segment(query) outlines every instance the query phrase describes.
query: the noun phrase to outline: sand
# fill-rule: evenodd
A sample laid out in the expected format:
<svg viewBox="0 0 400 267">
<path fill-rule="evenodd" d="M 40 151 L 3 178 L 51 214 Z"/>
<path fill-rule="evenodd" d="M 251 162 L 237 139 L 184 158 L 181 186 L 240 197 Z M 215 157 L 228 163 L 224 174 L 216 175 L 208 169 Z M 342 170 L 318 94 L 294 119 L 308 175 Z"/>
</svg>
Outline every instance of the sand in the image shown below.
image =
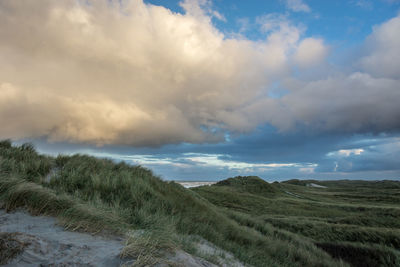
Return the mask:
<svg viewBox="0 0 400 267">
<path fill-rule="evenodd" d="M 23 210 L 7 213 L 0 208 L 0 233 L 10 233 L 18 242 L 27 244 L 22 252 L 4 266 L 93 266 L 106 267 L 120 266 L 125 263 L 133 263 L 135 259 L 120 259 L 119 255 L 124 246 L 124 239 L 120 237 L 93 235 L 85 233 L 68 231 L 58 225 L 55 218 L 47 216 L 33 216 Z M 165 260 L 178 266 L 193 267 L 215 267 L 217 266 L 201 258 L 189 254 L 181 250 L 176 250 L 175 252 L 165 256 Z M 223 254 L 226 256 L 219 259 L 219 266 L 237 266 L 242 267 L 243 265 L 230 254 L 219 249 L 204 240 L 198 244 L 200 251 L 204 254 L 219 256 Z M 169 266 L 161 263 L 156 265 L 159 267 Z"/>
<path fill-rule="evenodd" d="M 114 238 L 98 236 L 94 236 L 86 233 L 70 232 L 57 225 L 55 218 L 44 216 L 32 216 L 26 212 L 18 211 L 11 213 L 7 213 L 3 210 L 0 210 L 0 232 L 16 233 L 16 238 L 21 241 L 30 243 L 23 252 L 5 266 L 98 266 L 119 266 L 124 262 L 119 258 L 119 254 L 124 245 L 123 240 L 116 237 Z"/>
</svg>

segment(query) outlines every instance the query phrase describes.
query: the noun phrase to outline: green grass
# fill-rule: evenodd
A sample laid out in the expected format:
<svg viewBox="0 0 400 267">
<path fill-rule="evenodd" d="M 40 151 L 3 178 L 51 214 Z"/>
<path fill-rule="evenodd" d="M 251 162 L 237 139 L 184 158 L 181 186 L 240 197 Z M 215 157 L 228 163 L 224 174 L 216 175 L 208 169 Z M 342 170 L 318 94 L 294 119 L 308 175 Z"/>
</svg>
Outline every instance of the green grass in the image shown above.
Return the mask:
<svg viewBox="0 0 400 267">
<path fill-rule="evenodd" d="M 278 183 L 270 184 L 257 177 L 239 177 L 227 179 L 214 185 L 188 190 L 176 183 L 163 181 L 147 169 L 83 155 L 50 157 L 38 154 L 32 145 L 12 146 L 10 141 L 1 141 L 0 146 L 0 202 L 7 211 L 22 207 L 35 214 L 47 214 L 57 217 L 69 229 L 93 232 L 108 231 L 129 236 L 127 245 L 122 254 L 136 258 L 138 263 L 144 265 L 162 261 L 164 254 L 179 248 L 195 253 L 195 243 L 187 241 L 198 236 L 229 252 L 245 264 L 255 266 L 347 266 L 350 262 L 345 254 L 341 256 L 341 246 L 353 246 L 355 251 L 372 251 L 379 256 L 369 259 L 387 265 L 398 260 L 399 234 L 398 230 L 400 215 L 396 202 L 396 184 L 385 183 L 377 185 L 381 193 L 368 199 L 357 197 L 374 190 L 370 184 L 363 184 L 363 193 L 353 192 L 346 182 L 327 185 L 327 189 L 317 189 L 291 183 Z M 384 191 L 390 192 L 390 197 L 385 197 Z M 336 246 L 337 252 L 331 249 Z"/>
<path fill-rule="evenodd" d="M 150 233 L 147 244 L 162 243 L 162 249 L 184 247 L 180 241 L 185 236 L 199 236 L 221 248 L 230 252 L 243 262 L 256 266 L 291 266 L 295 265 L 300 266 L 332 266 L 337 265 L 338 261 L 333 260 L 329 255 L 310 243 L 306 245 L 294 243 L 289 239 L 265 235 L 239 224 L 227 216 L 218 208 L 193 191 L 188 190 L 173 182 L 166 182 L 153 175 L 151 171 L 138 166 L 132 166 L 122 163 L 117 164 L 109 160 L 81 155 L 50 157 L 37 154 L 32 146 L 28 144 L 17 147 L 12 147 L 9 141 L 2 141 L 0 145 L 0 168 L 2 174 L 0 180 L 0 194 L 4 207 L 10 210 L 23 206 L 32 212 L 58 216 L 69 229 L 77 229 L 95 232 L 107 229 L 120 232 L 140 229 Z M 131 240 L 123 254 L 140 256 L 143 261 L 161 258 L 151 248 L 141 251 L 137 249 L 141 247 Z M 313 248 L 310 253 L 309 246 Z"/>
<path fill-rule="evenodd" d="M 309 180 L 305 181 L 295 180 L 270 184 L 276 190 L 267 192 L 254 194 L 248 193 L 245 189 L 239 190 L 235 188 L 244 177 L 238 177 L 238 181 L 233 188 L 217 186 L 206 186 L 195 188 L 193 190 L 220 208 L 228 216 L 240 224 L 256 230 L 260 233 L 271 236 L 277 228 L 288 236 L 293 235 L 294 240 L 307 241 L 315 245 L 337 259 L 342 259 L 353 266 L 400 266 L 400 182 L 392 181 L 321 181 Z M 312 183 L 327 187 L 319 188 L 308 186 Z M 251 178 L 248 182 L 255 180 Z"/>
<path fill-rule="evenodd" d="M 224 188 L 233 192 L 243 193 L 247 193 L 264 196 L 267 195 L 271 195 L 277 192 L 275 188 L 267 182 L 256 176 L 238 176 L 234 178 L 229 178 L 225 180 L 220 181 L 215 184 L 215 186 L 219 186 L 220 188 Z"/>
<path fill-rule="evenodd" d="M 85 231 L 94 233 L 102 231 L 110 231 L 116 233 L 122 233 L 127 226 L 112 210 L 104 207 L 95 207 L 65 194 L 57 194 L 52 190 L 32 182 L 27 181 L 13 176 L 4 178 L 3 174 L 0 178 L 0 202 L 4 208 L 8 211 L 18 208 L 25 208 L 33 214 L 44 214 L 58 217 L 65 227 L 69 229 Z"/>
</svg>

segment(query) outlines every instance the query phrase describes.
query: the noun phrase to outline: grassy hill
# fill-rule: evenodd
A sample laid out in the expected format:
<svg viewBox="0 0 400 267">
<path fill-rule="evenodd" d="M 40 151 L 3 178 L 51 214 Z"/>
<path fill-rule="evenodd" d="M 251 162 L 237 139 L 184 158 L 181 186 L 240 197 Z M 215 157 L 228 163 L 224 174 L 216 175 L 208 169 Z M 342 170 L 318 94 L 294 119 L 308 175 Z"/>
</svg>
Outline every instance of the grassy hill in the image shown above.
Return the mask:
<svg viewBox="0 0 400 267">
<path fill-rule="evenodd" d="M 236 176 L 238 177 L 230 178 L 218 182 L 214 185 L 218 186 L 233 189 L 238 192 L 244 192 L 252 194 L 262 195 L 266 195 L 277 192 L 275 188 L 267 182 L 256 176 Z"/>
<path fill-rule="evenodd" d="M 270 184 L 274 191 L 252 194 L 246 190 L 247 184 L 242 182 L 247 177 L 237 177 L 219 182 L 225 186 L 214 186 L 193 188 L 193 190 L 223 210 L 226 215 L 240 224 L 261 232 L 266 232 L 265 228 L 271 227 L 293 233 L 302 238 L 309 241 L 335 258 L 340 258 L 353 266 L 400 266 L 400 182 L 392 181 L 354 181 L 342 180 L 338 181 L 294 180 Z M 253 177 L 249 177 L 249 184 L 258 180 Z"/>
<path fill-rule="evenodd" d="M 163 252 L 179 249 L 214 260 L 212 255 L 201 255 L 196 246 L 196 239 L 200 237 L 231 253 L 244 264 L 255 266 L 342 266 L 378 263 L 385 266 L 400 265 L 399 246 L 400 211 L 398 206 L 399 188 L 385 184 L 379 185 L 379 194 L 372 194 L 372 187 L 364 186 L 360 194 L 352 192 L 350 187 L 326 184 L 327 188 L 315 188 L 287 183 L 270 184 L 257 177 L 237 177 L 228 179 L 211 186 L 200 187 L 189 190 L 176 183 L 163 181 L 144 168 L 83 155 L 50 157 L 38 154 L 31 145 L 12 146 L 10 141 L 1 141 L 0 146 L 0 204 L 7 210 L 24 208 L 35 214 L 47 214 L 57 217 L 68 229 L 93 232 L 105 231 L 128 236 L 129 242 L 121 255 L 137 258 L 145 254 L 135 264 L 141 267 L 163 261 Z M 129 236 L 131 230 L 140 230 L 141 236 Z M 370 192 L 371 199 L 359 198 L 366 192 Z"/>
</svg>

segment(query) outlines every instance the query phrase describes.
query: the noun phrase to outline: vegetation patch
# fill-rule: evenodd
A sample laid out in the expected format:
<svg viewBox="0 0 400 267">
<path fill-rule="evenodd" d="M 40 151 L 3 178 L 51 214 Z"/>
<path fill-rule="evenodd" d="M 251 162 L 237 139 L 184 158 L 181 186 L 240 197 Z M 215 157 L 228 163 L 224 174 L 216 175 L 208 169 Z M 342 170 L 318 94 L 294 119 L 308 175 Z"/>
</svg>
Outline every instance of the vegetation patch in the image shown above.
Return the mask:
<svg viewBox="0 0 400 267">
<path fill-rule="evenodd" d="M 237 177 L 225 179 L 216 183 L 215 186 L 226 186 L 231 188 L 240 192 L 247 192 L 252 194 L 265 195 L 271 194 L 276 192 L 276 189 L 267 182 L 256 176 L 237 176 Z"/>
<path fill-rule="evenodd" d="M 400 187 L 400 182 L 394 181 L 354 181 L 342 180 L 338 181 L 294 180 L 269 184 L 275 189 L 275 193 L 263 195 L 235 190 L 247 177 L 222 181 L 222 186 L 214 185 L 207 187 L 200 187 L 191 189 L 221 208 L 226 215 L 241 225 L 255 230 L 261 234 L 269 237 L 273 236 L 280 240 L 285 240 L 297 248 L 302 248 L 301 254 L 305 255 L 304 251 L 316 255 L 321 249 L 335 258 L 353 266 L 398 266 L 400 233 Z M 312 187 L 307 184 L 317 184 L 325 187 Z"/>
<path fill-rule="evenodd" d="M 400 257 L 399 253 L 392 249 L 381 246 L 367 246 L 362 244 L 340 243 L 316 243 L 317 246 L 321 248 L 327 252 L 335 258 L 339 258 L 344 260 L 348 262 L 353 266 L 375 267 L 376 266 L 400 266 Z"/>
<path fill-rule="evenodd" d="M 11 260 L 15 258 L 18 254 L 22 253 L 25 247 L 29 245 L 30 244 L 19 241 L 16 237 L 18 233 L 0 233 L 0 264 L 2 265 L 6 264 Z"/>
</svg>

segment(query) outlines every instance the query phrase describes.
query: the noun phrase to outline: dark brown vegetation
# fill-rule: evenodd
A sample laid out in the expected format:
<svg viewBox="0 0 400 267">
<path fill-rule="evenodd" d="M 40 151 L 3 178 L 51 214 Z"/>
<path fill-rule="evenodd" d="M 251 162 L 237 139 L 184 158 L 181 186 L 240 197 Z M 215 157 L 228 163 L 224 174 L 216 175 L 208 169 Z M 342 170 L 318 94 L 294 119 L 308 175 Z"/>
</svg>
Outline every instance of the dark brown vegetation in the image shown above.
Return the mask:
<svg viewBox="0 0 400 267">
<path fill-rule="evenodd" d="M 10 260 L 14 258 L 19 254 L 21 253 L 28 244 L 20 241 L 16 238 L 17 233 L 0 233 L 0 265 L 7 264 Z"/>
</svg>

